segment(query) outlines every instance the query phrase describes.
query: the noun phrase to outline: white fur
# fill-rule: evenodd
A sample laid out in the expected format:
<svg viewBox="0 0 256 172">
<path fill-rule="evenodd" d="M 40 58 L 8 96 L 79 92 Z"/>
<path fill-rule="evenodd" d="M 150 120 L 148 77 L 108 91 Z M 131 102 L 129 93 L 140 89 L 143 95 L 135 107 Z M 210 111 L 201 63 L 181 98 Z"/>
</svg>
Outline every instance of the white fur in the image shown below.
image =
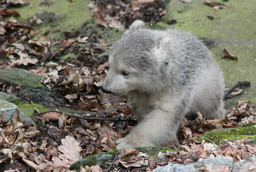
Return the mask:
<svg viewBox="0 0 256 172">
<path fill-rule="evenodd" d="M 130 147 L 149 146 L 176 146 L 178 141 L 176 136 L 180 121 L 186 116 L 200 111 L 206 118 L 211 119 L 216 118 L 223 119 L 225 114 L 223 101 L 224 83 L 222 72 L 213 58 L 209 50 L 195 37 L 187 33 L 175 30 L 159 31 L 155 31 L 145 28 L 143 21 L 136 21 L 117 43 L 113 45 L 109 59 L 110 68 L 106 78 L 103 84 L 103 89 L 116 95 L 127 95 L 128 99 L 128 103 L 131 107 L 133 112 L 139 123 L 127 136 L 117 141 L 117 149 L 122 149 Z"/>
</svg>

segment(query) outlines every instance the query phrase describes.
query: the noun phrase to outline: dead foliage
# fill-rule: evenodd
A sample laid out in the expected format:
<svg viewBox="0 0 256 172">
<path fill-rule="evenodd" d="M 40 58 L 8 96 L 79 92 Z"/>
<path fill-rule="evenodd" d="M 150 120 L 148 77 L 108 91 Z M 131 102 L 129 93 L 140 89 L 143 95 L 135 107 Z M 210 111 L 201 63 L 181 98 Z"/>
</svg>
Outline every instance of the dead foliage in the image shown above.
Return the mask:
<svg viewBox="0 0 256 172">
<path fill-rule="evenodd" d="M 133 126 L 126 119 L 133 119 L 124 97 L 117 97 L 102 93 L 100 89 L 105 76 L 108 65 L 106 52 L 111 44 L 101 40 L 94 30 L 84 36 L 77 31 L 67 31 L 63 33 L 67 39 L 59 40 L 48 37 L 48 32 L 38 36 L 39 31 L 28 25 L 20 23 L 13 17 L 8 20 L 0 22 L 0 69 L 11 69 L 16 67 L 25 69 L 32 73 L 40 75 L 42 82 L 53 94 L 53 99 L 60 95 L 58 98 L 65 100 L 63 105 L 69 108 L 83 111 L 79 116 L 86 117 L 94 117 L 93 120 L 72 117 L 66 114 L 55 111 L 51 111 L 35 116 L 36 126 L 26 122 L 22 122 L 18 113 L 7 123 L 0 125 L 0 168 L 9 171 L 69 171 L 70 165 L 81 158 L 96 153 L 113 151 L 116 147 L 115 142 L 118 138 L 123 137 Z M 178 134 L 181 144 L 180 149 L 177 153 L 169 152 L 160 152 L 155 160 L 144 153 L 135 149 L 121 151 L 110 165 L 110 171 L 126 170 L 135 171 L 150 171 L 158 166 L 174 163 L 186 164 L 210 157 L 231 157 L 235 161 L 255 155 L 256 151 L 246 138 L 218 146 L 213 143 L 197 142 L 197 138 L 201 136 L 206 132 L 217 128 L 232 128 L 256 121 L 256 112 L 248 102 L 238 102 L 237 106 L 227 113 L 227 120 L 206 120 L 199 111 L 194 120 L 184 119 L 182 123 Z M 126 28 L 136 19 L 142 19 L 151 24 L 155 23 L 165 12 L 166 1 L 147 0 L 125 1 L 109 1 L 93 1 L 94 20 L 105 27 Z M 18 12 L 7 8 L 11 6 L 20 6 L 28 4 L 27 0 L 5 0 L 0 3 L 4 5 L 0 12 L 0 17 L 13 16 L 19 16 Z M 0 82 L 0 90 L 12 94 L 16 94 L 24 89 L 22 86 Z M 82 168 L 81 171 L 101 171 L 108 170 L 98 165 Z M 75 54 L 76 58 L 65 60 L 59 58 L 69 52 Z M 28 21 L 33 25 L 40 25 L 41 21 L 32 16 Z M 39 5 L 50 5 L 58 2 L 44 1 Z M 97 120 L 97 119 L 108 118 L 121 119 L 112 121 Z M 23 101 L 41 103 L 34 100 L 28 100 L 23 94 Z M 210 169 L 209 167 L 201 166 L 200 170 Z M 220 170 L 229 168 L 224 165 Z M 55 52 L 50 48 L 55 47 Z M 214 7 L 219 5 L 215 3 Z M 182 1 L 187 3 L 190 1 Z"/>
<path fill-rule="evenodd" d="M 166 14 L 165 7 L 167 3 L 167 1 L 163 0 L 142 0 L 122 1 L 118 1 L 109 0 L 105 1 L 94 1 L 91 5 L 91 7 L 94 11 L 94 20 L 101 25 L 105 27 L 108 27 L 122 29 L 128 28 L 128 26 L 137 19 L 140 19 L 148 23 L 151 25 L 155 24 L 162 16 Z"/>
</svg>

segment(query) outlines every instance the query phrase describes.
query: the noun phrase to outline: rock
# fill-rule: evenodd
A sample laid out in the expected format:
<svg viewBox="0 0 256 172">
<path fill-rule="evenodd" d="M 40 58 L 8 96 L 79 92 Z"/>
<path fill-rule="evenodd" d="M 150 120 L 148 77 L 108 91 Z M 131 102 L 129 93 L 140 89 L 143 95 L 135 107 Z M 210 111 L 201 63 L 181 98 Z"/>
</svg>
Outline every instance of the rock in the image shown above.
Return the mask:
<svg viewBox="0 0 256 172">
<path fill-rule="evenodd" d="M 16 105 L 5 100 L 0 99 L 0 123 L 5 123 L 12 119 L 12 116 L 16 113 L 18 113 L 17 107 Z"/>
<path fill-rule="evenodd" d="M 34 88 L 41 88 L 45 87 L 40 83 L 40 79 L 41 80 L 39 75 L 29 73 L 27 70 L 15 68 L 14 69 L 8 70 L 0 70 L 0 80 L 10 83 L 19 85 L 26 86 Z"/>
<path fill-rule="evenodd" d="M 256 157 L 251 157 L 245 160 L 244 160 L 234 163 L 232 158 L 224 158 L 218 157 L 220 158 L 216 158 L 204 159 L 199 161 L 195 163 L 191 163 L 186 165 L 178 164 L 174 164 L 163 166 L 158 167 L 152 171 L 155 172 L 173 172 L 180 171 L 185 172 L 210 171 L 227 171 L 240 172 L 255 171 L 256 169 Z"/>
<path fill-rule="evenodd" d="M 13 95 L 8 94 L 4 92 L 0 92 L 0 99 L 9 101 L 10 102 L 18 101 L 19 99 L 19 98 Z"/>
<path fill-rule="evenodd" d="M 32 124 L 34 124 L 34 121 L 27 115 L 19 110 L 17 106 L 14 104 L 2 99 L 0 99 L 0 124 L 5 123 L 11 120 L 14 114 L 18 114 L 19 112 L 22 122 L 28 122 Z"/>
</svg>

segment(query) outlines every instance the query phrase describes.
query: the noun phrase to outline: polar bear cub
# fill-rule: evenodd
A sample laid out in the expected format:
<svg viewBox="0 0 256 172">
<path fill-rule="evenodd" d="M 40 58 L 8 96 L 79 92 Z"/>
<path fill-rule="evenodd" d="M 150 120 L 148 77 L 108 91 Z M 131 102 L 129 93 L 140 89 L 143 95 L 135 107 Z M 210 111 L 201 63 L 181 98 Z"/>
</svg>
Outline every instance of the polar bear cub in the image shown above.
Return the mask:
<svg viewBox="0 0 256 172">
<path fill-rule="evenodd" d="M 200 40 L 188 33 L 176 30 L 153 30 L 146 28 L 143 21 L 137 20 L 130 27 L 119 40 L 112 47 L 109 57 L 109 71 L 104 81 L 102 91 L 116 95 L 127 95 L 129 105 L 138 121 L 137 126 L 131 130 L 127 136 L 117 141 L 117 149 L 122 149 L 131 147 L 152 146 L 175 146 L 179 143 L 177 139 L 177 132 L 181 120 L 187 115 L 195 113 L 199 111 L 208 119 L 215 119 L 213 118 L 223 119 L 225 114 L 223 101 L 224 91 L 224 80 L 221 70 L 214 59 L 206 46 L 202 44 Z"/>
</svg>

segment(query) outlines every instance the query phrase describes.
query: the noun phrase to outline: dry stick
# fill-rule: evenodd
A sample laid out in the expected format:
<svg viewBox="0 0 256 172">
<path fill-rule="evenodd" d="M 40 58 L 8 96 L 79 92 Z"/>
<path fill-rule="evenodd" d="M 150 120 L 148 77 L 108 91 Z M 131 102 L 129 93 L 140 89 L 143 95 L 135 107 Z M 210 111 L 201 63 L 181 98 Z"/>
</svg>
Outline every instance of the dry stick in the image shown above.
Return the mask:
<svg viewBox="0 0 256 172">
<path fill-rule="evenodd" d="M 114 158 L 112 162 L 108 168 L 107 171 L 111 171 L 110 170 L 112 167 L 117 158 L 117 156 L 119 152 L 117 151 L 115 154 Z"/>
<path fill-rule="evenodd" d="M 206 137 L 203 136 L 202 138 L 206 140 L 207 140 L 213 144 L 217 145 L 214 143 L 214 142 Z M 218 149 L 222 157 L 224 157 L 224 156 L 219 146 L 216 146 L 218 147 L 214 150 L 217 150 Z M 211 152 L 213 153 L 212 149 Z"/>
<path fill-rule="evenodd" d="M 7 144 L 10 144 L 5 136 L 3 132 L 3 130 L 0 126 L 0 133 L 3 138 Z"/>
<path fill-rule="evenodd" d="M 224 93 L 224 99 L 229 99 L 227 98 L 230 93 L 236 88 L 242 86 L 244 86 L 249 87 L 251 84 L 251 82 L 245 81 L 240 81 L 234 85 L 228 90 Z"/>
<path fill-rule="evenodd" d="M 126 122 L 126 121 L 135 123 L 138 121 L 131 119 L 122 119 L 112 118 L 108 118 L 92 117 L 86 117 L 77 115 L 73 115 L 61 112 L 62 111 L 50 110 L 45 112 L 39 113 L 34 113 L 35 116 L 39 116 L 50 112 L 54 112 L 67 115 L 67 116 L 81 119 L 90 120 L 99 120 L 104 121 L 102 120 L 109 121 L 113 121 Z"/>
</svg>

